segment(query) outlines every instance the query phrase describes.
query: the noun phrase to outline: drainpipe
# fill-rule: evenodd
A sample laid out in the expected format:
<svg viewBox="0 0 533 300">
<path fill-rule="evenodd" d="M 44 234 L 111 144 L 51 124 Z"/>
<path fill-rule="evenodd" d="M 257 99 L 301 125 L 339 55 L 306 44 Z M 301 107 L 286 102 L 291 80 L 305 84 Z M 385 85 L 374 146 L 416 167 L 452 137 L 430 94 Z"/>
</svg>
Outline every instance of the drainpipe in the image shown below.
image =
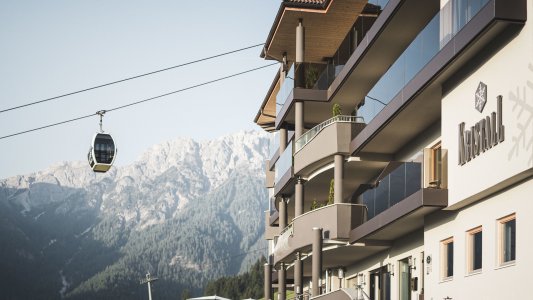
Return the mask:
<svg viewBox="0 0 533 300">
<path fill-rule="evenodd" d="M 322 228 L 313 227 L 313 232 L 312 256 L 312 294 L 314 297 L 320 294 L 320 280 L 322 269 Z"/>
</svg>

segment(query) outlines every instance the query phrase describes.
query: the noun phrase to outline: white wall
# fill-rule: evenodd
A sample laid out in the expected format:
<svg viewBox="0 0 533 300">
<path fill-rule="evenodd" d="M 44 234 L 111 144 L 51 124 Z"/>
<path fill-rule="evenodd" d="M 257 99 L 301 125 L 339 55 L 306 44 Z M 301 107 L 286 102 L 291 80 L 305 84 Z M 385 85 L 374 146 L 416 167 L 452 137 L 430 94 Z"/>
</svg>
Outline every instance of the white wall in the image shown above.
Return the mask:
<svg viewBox="0 0 533 300">
<path fill-rule="evenodd" d="M 442 101 L 442 142 L 443 148 L 448 149 L 448 171 L 449 205 L 454 208 L 466 204 L 461 202 L 502 182 L 533 167 L 533 30 L 531 24 L 533 17 L 533 1 L 528 1 L 528 21 L 518 36 L 445 96 Z M 503 124 L 505 128 L 505 141 L 496 146 L 463 165 L 458 165 L 458 142 L 459 138 L 458 127 L 461 122 L 465 122 L 467 130 L 496 109 L 496 98 L 499 94 L 503 96 Z M 474 105 L 475 93 L 480 81 L 488 85 L 487 103 L 482 113 L 477 112 Z"/>
<path fill-rule="evenodd" d="M 531 299 L 530 285 L 531 281 L 529 274 L 533 268 L 533 258 L 530 254 L 533 247 L 533 235 L 529 232 L 533 226 L 533 203 L 530 198 L 533 193 L 533 179 L 529 180 L 457 212 L 439 212 L 440 217 L 433 215 L 426 218 L 426 226 L 424 239 L 426 254 L 432 256 L 431 271 L 426 270 L 426 299 L 443 299 L 447 297 L 454 299 Z M 500 268 L 497 261 L 497 220 L 512 213 L 516 213 L 516 259 L 515 264 Z M 482 271 L 474 275 L 468 275 L 466 261 L 466 231 L 481 225 L 483 229 L 482 242 Z M 440 241 L 452 236 L 454 240 L 454 275 L 452 280 L 441 283 Z"/>
<path fill-rule="evenodd" d="M 423 241 L 423 232 L 418 231 L 395 241 L 391 248 L 371 257 L 365 259 L 361 262 L 348 267 L 345 276 L 346 278 L 350 278 L 360 273 L 364 274 L 365 281 L 364 290 L 370 296 L 370 272 L 388 264 L 389 263 L 394 264 L 394 276 L 391 276 L 391 299 L 399 299 L 399 261 L 411 256 L 416 259 L 416 270 L 412 270 L 412 278 L 418 277 L 418 290 L 413 292 L 412 291 L 411 299 L 418 299 L 418 295 L 421 293 L 422 285 L 422 275 L 421 254 L 424 250 Z M 355 286 L 350 286 L 348 287 L 352 288 Z"/>
</svg>

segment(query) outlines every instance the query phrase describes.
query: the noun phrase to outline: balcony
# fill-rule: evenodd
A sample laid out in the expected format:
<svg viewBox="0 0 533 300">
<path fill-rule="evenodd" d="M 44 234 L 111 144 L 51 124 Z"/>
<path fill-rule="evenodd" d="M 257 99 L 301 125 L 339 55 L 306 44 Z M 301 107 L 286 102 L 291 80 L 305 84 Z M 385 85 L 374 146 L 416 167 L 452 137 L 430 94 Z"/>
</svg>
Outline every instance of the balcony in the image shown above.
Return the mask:
<svg viewBox="0 0 533 300">
<path fill-rule="evenodd" d="M 266 211 L 265 214 L 265 239 L 268 240 L 273 240 L 275 236 L 277 236 L 279 235 L 281 230 L 279 227 L 280 226 L 273 226 L 270 224 L 270 220 L 272 212 L 268 211 Z"/>
<path fill-rule="evenodd" d="M 323 63 L 293 63 L 284 80 L 276 97 L 276 127 L 282 123 L 278 123 L 292 106 L 293 99 L 316 101 L 325 101 L 326 90 L 334 73 L 334 65 Z"/>
<path fill-rule="evenodd" d="M 275 172 L 270 170 L 270 160 L 267 160 L 265 163 L 265 187 L 268 188 L 273 188 L 274 186 Z"/>
<path fill-rule="evenodd" d="M 305 175 L 328 162 L 332 162 L 333 155 L 338 153 L 349 154 L 349 146 L 350 142 L 365 126 L 364 121 L 361 117 L 340 115 L 323 122 L 304 133 L 299 139 L 295 141 L 294 168 L 294 173 Z"/>
<path fill-rule="evenodd" d="M 457 80 L 456 75 L 470 72 L 483 60 L 488 58 L 519 31 L 525 21 L 526 0 L 512 0 L 508 2 L 501 0 L 480 0 L 476 1 L 452 0 L 435 14 L 406 49 L 369 91 L 363 95 L 364 104 L 358 111 L 368 123 L 366 128 L 351 143 L 352 154 L 367 153 L 394 154 L 401 149 L 410 141 L 423 133 L 427 129 L 440 121 L 442 94 L 447 82 Z M 496 41 L 501 46 L 493 46 Z"/>
<path fill-rule="evenodd" d="M 281 233 L 274 248 L 274 263 L 276 264 L 282 261 L 294 260 L 291 254 L 297 251 L 305 251 L 310 250 L 313 238 L 312 231 L 313 226 L 323 228 L 325 237 L 324 244 L 326 244 L 330 241 L 348 241 L 350 230 L 358 226 L 363 223 L 366 217 L 366 209 L 363 205 L 351 204 L 332 204 L 308 212 L 295 218 Z"/>
<path fill-rule="evenodd" d="M 277 131 L 269 135 L 269 162 L 268 169 L 272 171 L 274 170 L 274 166 L 279 158 L 280 153 L 279 152 L 280 143 L 279 132 Z"/>
<path fill-rule="evenodd" d="M 396 61 L 373 87 L 365 98 L 365 103 L 360 110 L 361 115 L 369 122 L 383 109 L 385 104 L 388 104 L 441 49 L 474 17 L 489 0 L 466 1 L 467 0 L 451 0 L 433 18 L 419 34 Z"/>
<path fill-rule="evenodd" d="M 447 206 L 447 151 L 440 149 L 424 149 L 423 153 L 419 160 L 414 162 L 391 162 L 379 177 L 376 183 L 370 184 L 374 187 L 362 193 L 363 203 L 368 209 L 368 221 L 353 230 L 350 235 L 350 243 L 366 240 L 392 240 L 422 227 L 424 223 L 424 216 L 432 212 Z"/>
<path fill-rule="evenodd" d="M 364 4 L 364 8 L 362 12 L 355 21 L 336 50 L 328 56 L 324 56 L 320 58 L 323 63 L 303 63 L 296 65 L 294 63 L 290 70 L 287 72 L 286 83 L 280 90 L 279 96 L 277 99 L 276 128 L 280 128 L 282 124 L 294 124 L 293 107 L 292 107 L 295 100 L 308 101 L 306 105 L 313 106 L 309 109 L 303 108 L 308 112 L 314 112 L 307 121 L 311 124 L 316 124 L 325 119 L 323 106 L 331 106 L 328 102 L 327 91 L 330 85 L 341 72 L 352 54 L 356 48 L 365 38 L 365 36 L 372 26 L 377 17 L 381 12 L 383 7 L 388 3 L 388 0 L 383 0 L 379 1 L 369 1 L 368 4 Z M 353 106 L 353 97 L 351 99 L 340 104 L 347 106 Z M 315 49 L 306 49 L 306 57 L 307 55 L 307 50 L 313 51 Z"/>
</svg>

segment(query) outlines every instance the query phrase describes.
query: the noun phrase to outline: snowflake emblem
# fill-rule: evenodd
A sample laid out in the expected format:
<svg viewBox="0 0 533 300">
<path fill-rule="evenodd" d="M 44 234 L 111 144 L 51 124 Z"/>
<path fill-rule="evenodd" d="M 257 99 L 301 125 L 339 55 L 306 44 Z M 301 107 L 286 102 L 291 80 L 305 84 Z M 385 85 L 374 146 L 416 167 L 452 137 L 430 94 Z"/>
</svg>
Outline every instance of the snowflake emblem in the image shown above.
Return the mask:
<svg viewBox="0 0 533 300">
<path fill-rule="evenodd" d="M 476 91 L 475 96 L 475 108 L 481 113 L 483 110 L 487 101 L 487 85 L 482 82 L 480 82 Z"/>
</svg>

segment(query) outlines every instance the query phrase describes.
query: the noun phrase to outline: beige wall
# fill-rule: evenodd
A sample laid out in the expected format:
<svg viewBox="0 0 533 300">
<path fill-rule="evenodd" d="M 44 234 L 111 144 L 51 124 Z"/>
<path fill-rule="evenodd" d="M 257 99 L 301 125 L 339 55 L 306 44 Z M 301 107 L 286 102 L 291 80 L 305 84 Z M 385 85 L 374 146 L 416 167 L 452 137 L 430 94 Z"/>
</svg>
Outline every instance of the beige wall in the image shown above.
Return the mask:
<svg viewBox="0 0 533 300">
<path fill-rule="evenodd" d="M 449 205 L 454 208 L 459 207 L 467 203 L 479 193 L 494 187 L 505 180 L 526 171 L 531 171 L 533 164 L 533 31 L 531 23 L 533 16 L 533 1 L 528 1 L 528 21 L 518 36 L 476 70 L 443 98 L 442 103 L 442 145 L 444 149 L 448 149 L 449 193 Z M 467 129 L 496 110 L 496 98 L 499 95 L 503 96 L 503 124 L 505 128 L 505 141 L 496 146 L 463 165 L 458 165 L 459 123 L 464 122 Z M 474 107 L 475 92 L 480 81 L 486 83 L 488 88 L 487 103 L 482 113 L 478 112 Z"/>
<path fill-rule="evenodd" d="M 441 299 L 448 297 L 455 299 L 531 299 L 531 293 L 529 287 L 531 281 L 529 274 L 533 266 L 533 258 L 530 254 L 533 244 L 533 235 L 529 232 L 533 226 L 533 214 L 531 198 L 533 191 L 533 178 L 509 189 L 457 212 L 442 212 L 426 218 L 426 228 L 424 236 L 426 255 L 433 257 L 430 269 L 426 265 L 426 292 L 429 297 L 425 299 Z M 512 213 L 516 213 L 516 260 L 514 264 L 504 267 L 500 267 L 497 261 L 497 220 Z M 473 275 L 468 275 L 466 257 L 467 252 L 466 231 L 481 225 L 483 229 L 482 243 L 482 271 Z M 444 282 L 441 279 L 440 241 L 450 237 L 454 237 L 454 275 L 452 280 Z"/>
</svg>

